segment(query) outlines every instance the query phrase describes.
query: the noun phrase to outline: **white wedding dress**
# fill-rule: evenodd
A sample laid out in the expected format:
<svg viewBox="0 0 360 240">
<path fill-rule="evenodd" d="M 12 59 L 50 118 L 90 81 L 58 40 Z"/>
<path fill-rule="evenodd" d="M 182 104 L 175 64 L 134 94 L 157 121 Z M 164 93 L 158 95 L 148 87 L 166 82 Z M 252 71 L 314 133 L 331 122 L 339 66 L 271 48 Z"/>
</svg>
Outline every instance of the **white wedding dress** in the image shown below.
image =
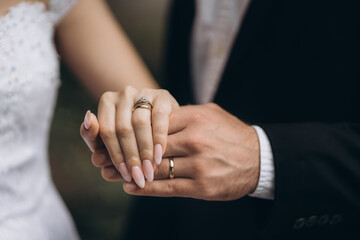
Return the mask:
<svg viewBox="0 0 360 240">
<path fill-rule="evenodd" d="M 53 184 L 49 170 L 47 152 L 50 122 L 52 118 L 59 82 L 59 63 L 53 40 L 54 27 L 77 0 L 49 0 L 49 6 L 47 10 L 42 2 L 35 3 L 23 2 L 9 9 L 8 14 L 0 18 L 0 236 L 0 240 L 17 239 L 32 240 L 53 239 L 70 240 L 78 238 L 72 219 Z"/>
</svg>

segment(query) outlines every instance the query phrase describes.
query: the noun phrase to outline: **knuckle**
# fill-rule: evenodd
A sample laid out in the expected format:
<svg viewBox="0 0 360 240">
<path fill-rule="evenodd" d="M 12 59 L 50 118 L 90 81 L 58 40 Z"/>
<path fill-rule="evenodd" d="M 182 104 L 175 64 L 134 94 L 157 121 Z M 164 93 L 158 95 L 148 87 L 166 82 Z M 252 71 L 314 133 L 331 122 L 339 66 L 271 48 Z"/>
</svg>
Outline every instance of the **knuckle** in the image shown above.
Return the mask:
<svg viewBox="0 0 360 240">
<path fill-rule="evenodd" d="M 178 110 L 180 107 L 178 102 L 174 99 L 173 106 L 173 110 Z"/>
<path fill-rule="evenodd" d="M 205 118 L 206 120 L 206 116 L 200 111 L 195 111 L 197 112 L 192 113 L 190 117 L 189 118 L 190 122 L 200 122 L 204 120 Z"/>
<path fill-rule="evenodd" d="M 128 86 L 125 86 L 121 92 L 121 95 L 127 97 L 132 96 L 136 90 L 135 88 L 130 85 L 126 85 Z"/>
<path fill-rule="evenodd" d="M 153 156 L 153 149 L 149 147 L 147 148 L 143 148 L 139 150 L 139 154 L 140 154 L 142 160 L 146 160 L 147 159 L 151 160 Z"/>
<path fill-rule="evenodd" d="M 166 95 L 170 95 L 171 96 L 170 92 L 168 90 L 164 89 L 159 89 L 158 91 L 162 94 Z"/>
<path fill-rule="evenodd" d="M 203 138 L 195 135 L 192 136 L 187 139 L 187 144 L 186 142 L 187 147 L 196 151 L 199 151 L 203 149 L 205 145 L 204 140 Z"/>
<path fill-rule="evenodd" d="M 125 137 L 130 135 L 131 133 L 132 135 L 133 130 L 132 126 L 126 125 L 120 125 L 116 127 L 116 134 L 120 137 Z"/>
<path fill-rule="evenodd" d="M 137 155 L 134 155 L 127 157 L 126 160 L 127 165 L 131 167 L 139 164 L 140 162 L 140 160 L 138 156 Z"/>
<path fill-rule="evenodd" d="M 173 98 L 173 97 L 168 90 L 164 89 L 160 89 L 158 90 L 161 95 L 168 97 Z"/>
<path fill-rule="evenodd" d="M 123 88 L 123 92 L 126 93 L 133 92 L 134 91 L 134 87 L 131 86 L 131 85 L 127 85 Z"/>
<path fill-rule="evenodd" d="M 150 117 L 148 116 L 146 116 L 142 114 L 133 114 L 132 118 L 132 122 L 133 126 L 142 126 L 147 125 L 149 124 L 150 126 Z"/>
<path fill-rule="evenodd" d="M 159 115 L 161 116 L 165 115 L 165 116 L 170 114 L 171 110 L 169 106 L 167 105 L 160 105 L 162 106 L 158 106 L 154 107 L 153 111 L 151 112 L 155 115 Z"/>
<path fill-rule="evenodd" d="M 140 91 L 141 94 L 139 95 L 145 96 L 155 91 L 158 91 L 150 88 L 142 88 Z"/>
<path fill-rule="evenodd" d="M 100 102 L 109 102 L 113 100 L 113 97 L 114 93 L 109 91 L 108 91 L 104 93 L 103 93 L 101 97 L 100 98 Z"/>
<path fill-rule="evenodd" d="M 102 127 L 100 124 L 100 136 L 104 139 L 106 140 L 113 137 L 115 134 L 115 130 L 113 128 L 109 127 L 103 125 Z"/>
<path fill-rule="evenodd" d="M 220 108 L 219 105 L 218 105 L 215 103 L 207 103 L 206 106 L 214 109 L 219 109 Z"/>
</svg>

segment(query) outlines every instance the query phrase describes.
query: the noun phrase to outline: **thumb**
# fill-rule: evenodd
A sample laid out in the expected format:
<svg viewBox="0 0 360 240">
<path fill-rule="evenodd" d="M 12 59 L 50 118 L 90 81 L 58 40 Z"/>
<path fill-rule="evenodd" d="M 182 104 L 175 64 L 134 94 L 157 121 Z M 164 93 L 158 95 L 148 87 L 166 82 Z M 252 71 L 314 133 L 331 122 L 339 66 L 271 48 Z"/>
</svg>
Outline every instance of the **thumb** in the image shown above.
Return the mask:
<svg viewBox="0 0 360 240">
<path fill-rule="evenodd" d="M 172 112 L 170 116 L 169 123 L 169 127 L 168 134 L 173 134 L 183 130 L 184 129 L 185 129 L 189 121 L 189 119 L 192 115 L 193 113 L 192 108 L 194 107 L 189 105 L 187 106 L 182 106 Z"/>
<path fill-rule="evenodd" d="M 98 149 L 104 148 L 104 144 L 99 134 L 99 123 L 96 116 L 88 110 L 84 118 L 84 122 L 81 125 L 80 130 L 80 134 L 87 145 L 92 152 L 96 151 Z"/>
</svg>

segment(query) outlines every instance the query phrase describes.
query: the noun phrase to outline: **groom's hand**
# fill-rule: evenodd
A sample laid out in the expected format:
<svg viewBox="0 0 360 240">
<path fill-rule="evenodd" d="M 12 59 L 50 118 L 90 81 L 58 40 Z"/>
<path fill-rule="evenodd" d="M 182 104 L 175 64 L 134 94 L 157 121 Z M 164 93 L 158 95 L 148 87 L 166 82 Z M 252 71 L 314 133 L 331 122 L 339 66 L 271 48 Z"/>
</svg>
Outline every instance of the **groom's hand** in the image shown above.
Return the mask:
<svg viewBox="0 0 360 240">
<path fill-rule="evenodd" d="M 164 161 L 155 177 L 161 179 L 148 184 L 142 190 L 133 183 L 125 183 L 124 188 L 127 193 L 134 195 L 159 196 L 166 197 L 188 197 L 209 200 L 232 200 L 240 198 L 254 191 L 258 183 L 260 159 L 259 144 L 256 132 L 252 127 L 244 123 L 215 104 L 206 104 L 208 105 L 182 107 L 171 115 L 167 149 L 165 153 L 166 157 L 174 156 L 175 169 L 174 167 L 175 179 L 169 179 L 169 161 Z"/>
</svg>

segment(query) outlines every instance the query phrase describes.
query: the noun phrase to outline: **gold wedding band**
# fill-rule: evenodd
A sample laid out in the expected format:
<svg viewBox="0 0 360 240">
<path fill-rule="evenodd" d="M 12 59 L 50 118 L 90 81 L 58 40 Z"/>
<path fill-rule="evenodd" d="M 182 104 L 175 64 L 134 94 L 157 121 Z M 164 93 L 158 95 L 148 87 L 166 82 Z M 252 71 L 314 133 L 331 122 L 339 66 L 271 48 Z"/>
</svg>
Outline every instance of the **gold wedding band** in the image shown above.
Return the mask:
<svg viewBox="0 0 360 240">
<path fill-rule="evenodd" d="M 132 114 L 136 109 L 140 108 L 147 109 L 151 111 L 152 111 L 152 110 L 151 106 L 144 104 L 140 104 L 142 105 L 135 105 L 132 110 Z"/>
<path fill-rule="evenodd" d="M 175 176 L 174 171 L 174 162 L 173 157 L 169 157 L 169 168 L 170 172 L 169 177 L 170 179 L 174 179 Z"/>
<path fill-rule="evenodd" d="M 141 108 L 147 109 L 151 111 L 152 111 L 153 106 L 151 102 L 144 96 L 142 97 L 135 102 L 133 107 L 132 110 L 132 114 L 136 109 Z"/>
</svg>

